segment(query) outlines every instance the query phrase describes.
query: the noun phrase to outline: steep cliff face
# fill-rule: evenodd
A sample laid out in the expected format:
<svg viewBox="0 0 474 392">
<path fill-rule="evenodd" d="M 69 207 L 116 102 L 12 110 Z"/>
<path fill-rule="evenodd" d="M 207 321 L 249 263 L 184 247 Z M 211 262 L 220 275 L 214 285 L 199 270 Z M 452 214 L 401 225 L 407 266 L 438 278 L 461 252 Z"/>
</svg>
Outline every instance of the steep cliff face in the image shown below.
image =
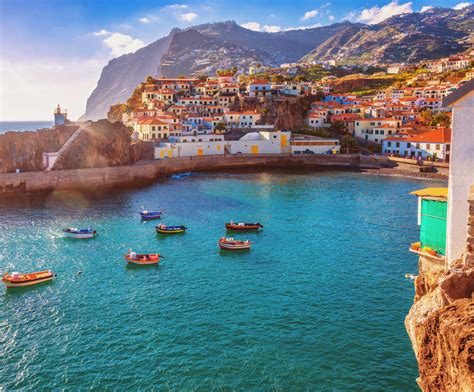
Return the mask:
<svg viewBox="0 0 474 392">
<path fill-rule="evenodd" d="M 51 129 L 44 129 L 36 131 L 20 132 L 8 132 L 0 136 L 0 173 L 11 173 L 18 169 L 23 172 L 26 171 L 38 171 L 43 170 L 43 152 L 57 152 L 76 130 L 78 126 L 61 126 Z"/>
<path fill-rule="evenodd" d="M 84 131 L 80 135 L 58 159 L 54 167 L 55 170 L 61 170 L 83 168 L 121 166 L 132 164 L 133 160 L 130 150 L 131 132 L 123 123 L 118 122 L 113 124 L 106 120 L 100 120 L 84 127 Z"/>
<path fill-rule="evenodd" d="M 474 268 L 459 266 L 442 275 L 438 272 L 422 271 L 417 279 L 423 281 L 424 285 L 415 285 L 416 291 L 415 302 L 405 320 L 405 324 L 413 346 L 419 365 L 419 375 L 418 383 L 423 391 L 447 391 L 466 392 L 474 390 Z"/>
<path fill-rule="evenodd" d="M 294 97 L 285 98 L 267 99 L 263 102 L 256 98 L 247 98 L 242 99 L 238 107 L 239 110 L 246 110 L 255 111 L 261 114 L 261 123 L 266 124 L 275 124 L 276 129 L 289 130 L 300 130 L 304 125 L 304 121 L 310 108 L 311 103 L 314 99 L 314 97 L 307 96 L 309 97 Z"/>
<path fill-rule="evenodd" d="M 86 112 L 82 119 L 97 120 L 105 117 L 107 112 L 112 105 L 124 102 L 129 98 L 136 86 L 148 76 L 155 76 L 161 74 L 161 59 L 168 49 L 174 35 L 180 29 L 175 29 L 168 35 L 133 53 L 121 56 L 110 61 L 103 69 L 97 85 L 87 101 Z"/>
<path fill-rule="evenodd" d="M 169 35 L 156 41 L 134 53 L 125 55 L 112 60 L 103 70 L 98 83 L 87 102 L 86 112 L 83 118 L 94 120 L 105 117 L 110 106 L 122 103 L 132 94 L 134 88 L 148 76 L 156 76 L 175 77 L 181 74 L 189 75 L 204 73 L 211 75 L 219 68 L 229 68 L 234 66 L 245 68 L 255 61 L 267 65 L 277 66 L 283 63 L 296 61 L 313 48 L 323 42 L 334 34 L 352 25 L 347 22 L 309 29 L 274 33 L 258 32 L 243 28 L 233 21 L 196 25 L 185 30 L 173 29 Z"/>
</svg>

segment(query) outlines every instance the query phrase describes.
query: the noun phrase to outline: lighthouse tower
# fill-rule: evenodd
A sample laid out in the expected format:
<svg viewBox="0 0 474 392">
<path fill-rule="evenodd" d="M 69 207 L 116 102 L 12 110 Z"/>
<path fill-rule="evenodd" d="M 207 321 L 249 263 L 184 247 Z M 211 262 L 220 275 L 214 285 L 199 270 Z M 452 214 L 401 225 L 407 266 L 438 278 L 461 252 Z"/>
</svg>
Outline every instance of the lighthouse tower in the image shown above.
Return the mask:
<svg viewBox="0 0 474 392">
<path fill-rule="evenodd" d="M 60 105 L 58 103 L 58 105 L 54 112 L 54 125 L 56 126 L 65 124 L 67 120 L 67 111 L 61 111 Z"/>
</svg>

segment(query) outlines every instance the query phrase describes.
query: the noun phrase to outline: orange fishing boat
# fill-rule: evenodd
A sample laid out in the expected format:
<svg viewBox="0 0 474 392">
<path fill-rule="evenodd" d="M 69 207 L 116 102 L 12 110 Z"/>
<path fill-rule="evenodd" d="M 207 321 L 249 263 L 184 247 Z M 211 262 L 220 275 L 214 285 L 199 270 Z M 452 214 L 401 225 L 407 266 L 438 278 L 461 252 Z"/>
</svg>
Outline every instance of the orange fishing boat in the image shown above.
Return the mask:
<svg viewBox="0 0 474 392">
<path fill-rule="evenodd" d="M 129 250 L 129 251 L 125 256 L 124 254 L 124 259 L 128 261 L 129 264 L 144 265 L 151 265 L 158 264 L 160 260 L 160 258 L 164 258 L 165 257 L 159 254 L 138 254 L 131 250 Z"/>
<path fill-rule="evenodd" d="M 225 226 L 227 230 L 236 231 L 257 231 L 261 229 L 259 228 L 264 228 L 262 227 L 264 226 L 257 222 L 258 223 L 235 223 L 232 221 L 229 223 L 225 223 Z"/>
<path fill-rule="evenodd" d="M 2 282 L 6 285 L 7 288 L 23 287 L 30 286 L 52 280 L 55 276 L 51 270 L 46 270 L 42 271 L 25 274 L 22 274 L 17 272 L 13 272 L 10 274 L 7 272 L 5 272 L 2 278 Z"/>
</svg>

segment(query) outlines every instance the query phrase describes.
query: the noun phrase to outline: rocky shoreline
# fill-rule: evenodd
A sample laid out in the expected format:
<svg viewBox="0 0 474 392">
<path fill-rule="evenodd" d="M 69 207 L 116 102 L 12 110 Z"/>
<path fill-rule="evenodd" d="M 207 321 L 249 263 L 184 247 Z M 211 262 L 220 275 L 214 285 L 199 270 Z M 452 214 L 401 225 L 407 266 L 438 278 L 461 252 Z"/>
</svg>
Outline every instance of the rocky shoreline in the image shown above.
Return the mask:
<svg viewBox="0 0 474 392">
<path fill-rule="evenodd" d="M 420 172 L 418 166 L 400 163 L 396 166 L 392 167 L 383 167 L 363 170 L 364 173 L 369 174 L 385 176 L 396 177 L 410 178 L 427 180 L 444 181 L 448 180 L 449 173 L 447 168 L 439 168 L 437 172 L 433 173 L 425 172 Z"/>
</svg>

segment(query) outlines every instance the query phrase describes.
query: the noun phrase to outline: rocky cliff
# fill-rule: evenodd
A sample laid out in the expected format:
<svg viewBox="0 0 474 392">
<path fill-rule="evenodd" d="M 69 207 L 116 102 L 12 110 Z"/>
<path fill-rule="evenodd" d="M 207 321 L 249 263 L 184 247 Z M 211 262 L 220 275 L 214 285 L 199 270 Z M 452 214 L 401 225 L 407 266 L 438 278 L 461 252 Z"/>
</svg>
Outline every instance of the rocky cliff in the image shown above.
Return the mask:
<svg viewBox="0 0 474 392">
<path fill-rule="evenodd" d="M 63 170 L 81 168 L 95 168 L 102 167 L 123 166 L 128 165 L 134 162 L 130 147 L 131 137 L 131 131 L 122 123 L 118 122 L 113 124 L 106 120 L 100 120 L 84 126 L 84 129 L 77 139 L 71 144 L 57 160 L 53 170 Z"/>
<path fill-rule="evenodd" d="M 86 102 L 86 112 L 82 119 L 97 120 L 105 117 L 107 112 L 112 105 L 123 102 L 131 95 L 137 85 L 145 80 L 148 75 L 157 75 L 161 74 L 161 58 L 166 53 L 175 33 L 180 29 L 174 29 L 168 35 L 133 53 L 121 56 L 112 60 L 103 68 L 97 85 Z"/>
<path fill-rule="evenodd" d="M 170 34 L 135 52 L 114 59 L 103 69 L 98 84 L 87 101 L 86 112 L 83 119 L 94 119 L 104 118 L 110 106 L 124 102 L 132 93 L 135 87 L 149 76 L 158 76 L 175 77 L 181 74 L 189 75 L 205 73 L 211 75 L 219 68 L 227 68 L 235 66 L 245 68 L 255 62 L 275 66 L 285 62 L 295 62 L 313 48 L 352 24 L 347 22 L 309 29 L 273 33 L 257 32 L 243 28 L 233 21 L 199 25 L 184 30 L 173 29 Z"/>
<path fill-rule="evenodd" d="M 420 291 L 417 284 L 417 296 L 405 322 L 419 365 L 419 377 L 417 381 L 423 391 L 443 391 L 470 392 L 474 390 L 474 267 L 457 267 L 444 274 L 434 273 L 427 271 L 421 272 L 417 279 L 422 279 L 424 283 Z"/>
<path fill-rule="evenodd" d="M 299 130 L 303 127 L 305 123 L 304 121 L 310 108 L 311 102 L 314 102 L 314 97 L 310 96 L 292 97 L 284 98 L 266 99 L 263 101 L 257 98 L 244 97 L 234 109 L 255 111 L 261 115 L 260 123 L 265 124 L 275 124 L 276 129 L 289 130 Z"/>
<path fill-rule="evenodd" d="M 43 152 L 57 152 L 76 130 L 78 126 L 61 126 L 51 129 L 44 129 L 36 131 L 20 132 L 8 132 L 0 136 L 0 173 L 9 173 L 14 172 L 17 168 L 21 171 L 38 171 L 43 170 Z"/>
<path fill-rule="evenodd" d="M 343 63 L 367 65 L 376 62 L 413 62 L 425 59 L 433 59 L 457 53 L 467 48 L 469 36 L 474 29 L 473 16 L 474 5 L 460 10 L 437 8 L 421 13 L 414 13 L 395 16 L 375 25 L 345 22 L 321 27 L 272 33 L 258 32 L 246 29 L 231 21 L 194 26 L 184 30 L 174 29 L 166 36 L 133 53 L 113 59 L 103 70 L 97 85 L 88 100 L 84 119 L 94 119 L 104 118 L 110 106 L 124 102 L 131 94 L 136 85 L 148 76 L 162 76 L 173 77 L 183 74 L 188 75 L 205 73 L 211 75 L 219 68 L 239 67 L 244 69 L 253 63 L 257 62 L 275 67 L 287 62 L 337 60 Z"/>
</svg>

